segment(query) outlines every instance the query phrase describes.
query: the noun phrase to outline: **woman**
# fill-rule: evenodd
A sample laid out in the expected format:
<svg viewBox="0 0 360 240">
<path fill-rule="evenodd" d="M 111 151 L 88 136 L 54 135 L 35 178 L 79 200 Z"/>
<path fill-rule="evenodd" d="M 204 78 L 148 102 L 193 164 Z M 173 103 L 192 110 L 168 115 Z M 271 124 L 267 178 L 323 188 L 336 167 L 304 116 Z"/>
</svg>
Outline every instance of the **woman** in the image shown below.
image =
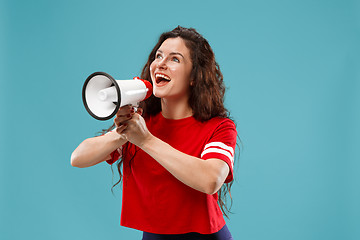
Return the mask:
<svg viewBox="0 0 360 240">
<path fill-rule="evenodd" d="M 193 29 L 184 28 L 179 26 L 170 32 L 163 33 L 150 54 L 147 62 L 143 69 L 141 78 L 151 81 L 153 85 L 153 96 L 142 103 L 141 108 L 136 113 L 130 105 L 120 108 L 114 121 L 116 129 L 102 136 L 86 139 L 73 152 L 71 160 L 72 165 L 78 167 L 88 167 L 106 161 L 111 165 L 119 159 L 118 164 L 120 178 L 123 182 L 123 193 L 121 225 L 143 231 L 143 239 L 232 239 L 220 209 L 226 209 L 221 192 L 222 185 L 226 187 L 233 179 L 233 161 L 237 135 L 235 126 L 228 116 L 228 111 L 223 107 L 224 88 L 222 75 L 211 48 L 206 40 Z"/>
</svg>

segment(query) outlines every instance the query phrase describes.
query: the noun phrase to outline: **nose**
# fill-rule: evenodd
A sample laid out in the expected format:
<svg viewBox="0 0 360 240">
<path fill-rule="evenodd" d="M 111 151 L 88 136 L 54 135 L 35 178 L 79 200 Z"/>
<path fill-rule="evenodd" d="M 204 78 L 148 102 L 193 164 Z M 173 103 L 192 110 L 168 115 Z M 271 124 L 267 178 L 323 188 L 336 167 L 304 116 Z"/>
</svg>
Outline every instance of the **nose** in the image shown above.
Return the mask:
<svg viewBox="0 0 360 240">
<path fill-rule="evenodd" d="M 166 58 L 161 59 L 159 62 L 158 60 L 157 68 L 160 69 L 166 69 L 167 67 L 166 62 Z"/>
</svg>

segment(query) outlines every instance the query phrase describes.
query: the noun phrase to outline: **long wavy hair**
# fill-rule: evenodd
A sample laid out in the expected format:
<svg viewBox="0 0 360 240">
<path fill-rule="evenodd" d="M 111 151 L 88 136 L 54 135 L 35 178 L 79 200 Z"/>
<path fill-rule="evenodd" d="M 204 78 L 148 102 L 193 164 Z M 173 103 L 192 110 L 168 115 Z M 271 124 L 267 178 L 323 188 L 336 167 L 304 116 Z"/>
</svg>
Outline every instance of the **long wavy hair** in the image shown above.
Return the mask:
<svg viewBox="0 0 360 240">
<path fill-rule="evenodd" d="M 152 82 L 150 74 L 150 64 L 154 61 L 156 52 L 166 39 L 179 37 L 183 39 L 190 52 L 192 63 L 191 79 L 189 105 L 193 112 L 193 117 L 197 120 L 203 122 L 215 117 L 230 118 L 230 114 L 224 106 L 224 101 L 225 87 L 223 81 L 223 77 L 218 64 L 215 59 L 214 53 L 207 40 L 194 29 L 179 26 L 169 32 L 166 32 L 161 35 L 157 43 L 152 50 L 145 65 L 142 70 L 141 78 Z M 232 199 L 230 190 L 233 182 L 223 184 L 218 193 L 218 203 L 224 215 L 228 217 L 232 203 Z M 161 99 L 153 95 L 140 104 L 144 111 L 143 113 L 144 117 L 156 115 L 161 111 Z M 120 177 L 119 181 L 113 185 L 113 187 L 120 183 L 123 176 L 121 170 L 123 159 L 120 159 L 117 164 L 117 167 Z M 123 146 L 123 157 L 125 152 L 129 150 L 129 145 L 128 143 Z M 227 206 L 227 194 L 229 194 L 231 202 L 230 207 Z"/>
</svg>

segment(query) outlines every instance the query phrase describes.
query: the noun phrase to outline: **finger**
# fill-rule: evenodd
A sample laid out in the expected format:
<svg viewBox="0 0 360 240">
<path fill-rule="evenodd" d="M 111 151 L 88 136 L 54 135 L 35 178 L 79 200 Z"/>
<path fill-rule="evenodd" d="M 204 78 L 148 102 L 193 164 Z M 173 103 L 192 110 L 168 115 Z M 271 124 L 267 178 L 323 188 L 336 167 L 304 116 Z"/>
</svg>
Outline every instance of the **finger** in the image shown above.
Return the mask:
<svg viewBox="0 0 360 240">
<path fill-rule="evenodd" d="M 136 112 L 140 115 L 142 115 L 143 111 L 143 109 L 139 107 Z"/>
<path fill-rule="evenodd" d="M 127 119 L 131 118 L 132 114 L 128 113 L 128 114 L 115 117 L 114 121 L 121 122 L 125 120 L 129 120 Z"/>
<path fill-rule="evenodd" d="M 122 107 L 120 107 L 120 108 L 116 114 L 116 116 L 123 117 L 130 113 L 131 109 L 132 109 L 130 105 L 126 105 Z"/>
<path fill-rule="evenodd" d="M 116 132 L 121 135 L 127 127 L 127 125 L 122 125 L 116 128 Z"/>
<path fill-rule="evenodd" d="M 131 116 L 132 116 L 136 113 L 140 114 L 139 113 L 139 108 L 142 114 L 142 109 L 138 107 L 134 106 L 133 106 L 130 111 Z"/>
<path fill-rule="evenodd" d="M 130 118 L 131 120 L 132 115 L 130 114 L 128 114 L 124 116 L 117 116 L 114 120 L 115 125 L 118 127 L 123 123 L 129 120 Z"/>
<path fill-rule="evenodd" d="M 127 140 L 128 140 L 127 135 L 127 125 L 123 125 L 123 126 L 118 128 L 117 131 L 118 134 L 123 138 Z"/>
<path fill-rule="evenodd" d="M 137 116 L 140 116 L 136 113 L 133 113 L 130 119 L 129 119 L 124 123 L 130 124 L 136 121 L 139 117 Z"/>
</svg>

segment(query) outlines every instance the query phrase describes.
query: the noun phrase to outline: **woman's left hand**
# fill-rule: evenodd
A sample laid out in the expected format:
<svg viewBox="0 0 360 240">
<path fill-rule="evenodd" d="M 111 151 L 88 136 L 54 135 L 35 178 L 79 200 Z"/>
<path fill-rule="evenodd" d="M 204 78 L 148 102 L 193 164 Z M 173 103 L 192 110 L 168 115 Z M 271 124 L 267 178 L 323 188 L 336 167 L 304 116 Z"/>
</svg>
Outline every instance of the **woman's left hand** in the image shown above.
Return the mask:
<svg viewBox="0 0 360 240">
<path fill-rule="evenodd" d="M 143 117 L 140 115 L 142 111 L 141 112 L 141 108 L 139 112 L 139 109 L 138 112 L 133 114 L 132 118 L 127 121 L 126 120 L 123 124 L 126 128 L 119 132 L 118 133 L 124 136 L 128 141 L 141 148 L 146 141 L 151 139 L 152 135 L 147 128 L 146 123 Z"/>
</svg>

